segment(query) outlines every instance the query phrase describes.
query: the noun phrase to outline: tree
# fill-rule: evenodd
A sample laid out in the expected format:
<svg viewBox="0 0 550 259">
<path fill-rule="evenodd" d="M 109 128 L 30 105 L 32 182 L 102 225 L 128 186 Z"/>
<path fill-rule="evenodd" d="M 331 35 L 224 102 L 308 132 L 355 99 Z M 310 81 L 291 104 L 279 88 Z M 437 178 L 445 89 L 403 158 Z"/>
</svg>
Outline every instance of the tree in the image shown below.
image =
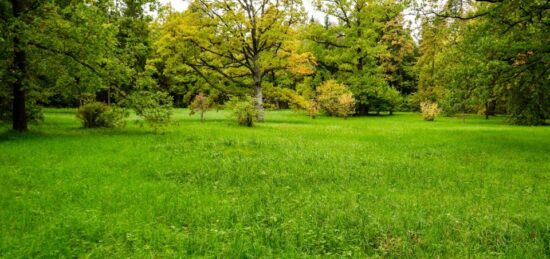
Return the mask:
<svg viewBox="0 0 550 259">
<path fill-rule="evenodd" d="M 5 44 L 2 44 L 4 54 L 2 64 L 8 69 L 2 74 L 4 87 L 10 87 L 12 94 L 6 97 L 11 100 L 12 128 L 17 131 L 27 131 L 29 93 L 35 93 L 42 94 L 40 81 L 44 79 L 52 80 L 56 76 L 47 68 L 61 64 L 69 64 L 87 72 L 98 78 L 103 74 L 105 65 L 114 44 L 113 30 L 96 2 L 85 3 L 20 0 L 11 0 L 10 2 L 2 1 L 3 10 L 1 18 L 6 25 L 2 35 Z"/>
<path fill-rule="evenodd" d="M 439 59 L 443 69 L 432 69 L 431 77 L 420 76 L 420 86 L 431 85 L 440 89 L 439 98 L 451 99 L 453 104 L 458 103 L 462 109 L 473 109 L 484 110 L 487 117 L 492 105 L 494 110 L 499 101 L 510 116 L 510 121 L 517 124 L 534 125 L 543 124 L 550 115 L 550 86 L 547 82 L 550 75 L 550 46 L 550 30 L 548 25 L 550 4 L 544 1 L 477 1 L 454 0 L 446 2 L 442 11 L 432 11 L 432 20 L 444 25 L 437 36 L 441 42 L 447 39 Z M 433 63 L 438 60 L 437 56 L 424 51 L 421 60 L 431 55 Z"/>
<path fill-rule="evenodd" d="M 201 121 L 204 121 L 204 114 L 211 108 L 210 105 L 210 101 L 209 101 L 207 96 L 206 96 L 201 92 L 197 95 L 196 95 L 193 101 L 190 105 L 190 115 L 192 115 L 198 112 L 200 113 L 200 117 Z"/>
<path fill-rule="evenodd" d="M 410 94 L 416 91 L 416 74 L 414 70 L 414 64 L 416 63 L 417 49 L 416 45 L 411 35 L 411 31 L 405 28 L 403 14 L 399 13 L 383 24 L 382 37 L 378 42 L 384 46 L 386 51 L 379 56 L 379 61 L 385 81 L 393 88 L 404 94 Z"/>
<path fill-rule="evenodd" d="M 289 57 L 294 54 L 289 36 L 293 34 L 293 31 L 303 18 L 301 7 L 301 2 L 293 0 L 289 1 L 255 0 L 218 0 L 214 1 L 204 0 L 193 1 L 188 10 L 182 14 L 175 14 L 169 17 L 163 29 L 159 44 L 160 52 L 170 66 L 185 65 L 185 69 L 191 70 L 210 86 L 223 92 L 241 95 L 253 95 L 258 113 L 258 120 L 264 120 L 262 83 L 267 74 L 290 68 Z"/>
<path fill-rule="evenodd" d="M 384 66 L 381 66 L 381 57 L 390 55 L 388 48 L 385 44 L 383 39 L 386 23 L 394 21 L 402 10 L 402 6 L 393 3 L 370 0 L 319 0 L 317 3 L 318 9 L 328 15 L 324 25 L 314 23 L 309 26 L 309 34 L 310 48 L 317 58 L 323 79 L 335 79 L 348 85 L 353 93 L 358 107 L 358 113 L 367 114 L 372 110 L 380 111 L 390 106 L 391 100 L 386 99 L 386 96 L 394 96 L 388 92 L 397 92 L 394 88 L 390 87 L 384 75 Z M 329 17 L 335 18 L 338 22 L 332 23 Z M 386 34 L 390 34 L 389 28 Z"/>
<path fill-rule="evenodd" d="M 122 65 L 115 70 L 110 70 L 109 76 L 112 82 L 102 94 L 107 103 L 111 103 L 113 97 L 120 99 L 134 91 L 140 77 L 148 76 L 145 72 L 148 59 L 154 50 L 151 41 L 151 29 L 150 25 L 153 21 L 152 12 L 161 12 L 159 5 L 158 0 L 115 0 L 113 4 L 106 11 L 110 22 L 119 29 L 116 35 L 116 48 L 114 49 L 117 60 Z M 113 2 L 109 1 L 110 5 Z"/>
</svg>

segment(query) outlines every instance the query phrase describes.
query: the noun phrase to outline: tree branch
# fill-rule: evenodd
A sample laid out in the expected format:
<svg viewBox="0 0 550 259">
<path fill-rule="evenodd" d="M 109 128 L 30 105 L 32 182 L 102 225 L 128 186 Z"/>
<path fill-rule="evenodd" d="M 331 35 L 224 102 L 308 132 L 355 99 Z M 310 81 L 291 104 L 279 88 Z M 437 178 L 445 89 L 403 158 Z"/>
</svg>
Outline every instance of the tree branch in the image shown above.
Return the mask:
<svg viewBox="0 0 550 259">
<path fill-rule="evenodd" d="M 70 52 L 66 52 L 50 48 L 39 43 L 33 42 L 29 42 L 28 44 L 37 48 L 43 50 L 56 54 L 61 55 L 67 57 L 71 59 L 77 63 L 87 68 L 100 77 L 103 76 L 96 68 L 89 64 L 80 60 L 77 56 Z"/>
</svg>

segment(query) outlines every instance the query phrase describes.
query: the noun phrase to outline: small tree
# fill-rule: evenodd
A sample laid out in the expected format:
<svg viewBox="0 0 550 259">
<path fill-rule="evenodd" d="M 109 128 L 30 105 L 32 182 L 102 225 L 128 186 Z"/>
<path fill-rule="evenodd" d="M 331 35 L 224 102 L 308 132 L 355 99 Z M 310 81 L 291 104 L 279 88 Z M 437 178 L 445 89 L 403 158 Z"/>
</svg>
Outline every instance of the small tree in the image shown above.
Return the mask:
<svg viewBox="0 0 550 259">
<path fill-rule="evenodd" d="M 129 103 L 131 107 L 136 113 L 140 117 L 144 119 L 156 132 L 160 127 L 168 125 L 170 122 L 172 112 L 173 98 L 168 94 L 163 92 L 145 91 L 136 91 L 131 95 L 129 99 Z"/>
<path fill-rule="evenodd" d="M 207 111 L 211 109 L 210 102 L 207 96 L 205 96 L 202 92 L 195 96 L 195 97 L 193 101 L 190 105 L 190 115 L 193 115 L 198 112 L 200 115 L 201 121 L 204 121 L 204 115 Z"/>
</svg>

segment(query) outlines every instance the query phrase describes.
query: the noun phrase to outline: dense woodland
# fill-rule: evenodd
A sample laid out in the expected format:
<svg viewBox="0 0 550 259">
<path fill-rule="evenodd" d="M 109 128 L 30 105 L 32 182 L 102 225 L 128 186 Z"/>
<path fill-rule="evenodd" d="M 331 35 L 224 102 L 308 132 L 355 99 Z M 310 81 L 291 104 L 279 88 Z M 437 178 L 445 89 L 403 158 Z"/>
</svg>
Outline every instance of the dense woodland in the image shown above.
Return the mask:
<svg viewBox="0 0 550 259">
<path fill-rule="evenodd" d="M 255 120 L 264 120 L 264 109 L 290 108 L 304 111 L 313 117 L 319 112 L 342 117 L 401 111 L 418 111 L 422 105 L 432 104 L 446 116 L 455 116 L 468 113 L 480 113 L 487 117 L 498 114 L 508 115 L 510 124 L 543 125 L 550 115 L 550 0 L 454 0 L 440 1 L 344 0 L 318 0 L 312 4 L 326 19 L 318 19 L 308 14 L 300 0 L 194 0 L 184 12 L 178 12 L 153 0 L 10 0 L 0 0 L 0 120 L 12 124 L 15 131 L 26 131 L 28 122 L 42 120 L 41 107 L 78 107 L 91 103 L 103 103 L 111 109 L 133 109 L 139 114 L 153 113 L 153 121 L 161 122 L 168 119 L 170 107 L 189 107 L 200 110 L 239 105 L 237 99 L 252 102 Z M 412 15 L 420 26 L 409 26 Z"/>
</svg>

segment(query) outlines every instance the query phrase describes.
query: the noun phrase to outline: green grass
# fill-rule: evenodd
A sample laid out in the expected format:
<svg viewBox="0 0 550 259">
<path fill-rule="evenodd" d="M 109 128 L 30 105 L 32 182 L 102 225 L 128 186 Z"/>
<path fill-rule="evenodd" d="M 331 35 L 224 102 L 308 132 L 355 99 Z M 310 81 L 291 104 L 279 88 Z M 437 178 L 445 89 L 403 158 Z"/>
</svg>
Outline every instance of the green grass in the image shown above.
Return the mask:
<svg viewBox="0 0 550 259">
<path fill-rule="evenodd" d="M 399 113 L 395 116 L 365 117 L 344 119 L 321 117 L 315 120 L 287 111 L 267 112 L 267 121 L 254 128 L 240 127 L 227 120 L 224 113 L 209 112 L 203 124 L 183 110 L 177 110 L 174 124 L 158 135 L 131 122 L 125 130 L 83 130 L 74 116 L 74 110 L 48 109 L 45 123 L 31 127 L 31 132 L 22 135 L 8 132 L 7 125 L 1 128 L 0 143 L 0 257 L 61 257 L 89 256 L 99 258 L 197 256 L 246 257 L 260 256 L 289 258 L 312 256 L 391 256 L 454 257 L 481 256 L 541 258 L 550 256 L 550 128 L 512 126 L 504 124 L 502 118 L 487 120 L 472 115 L 467 119 L 441 118 L 434 122 L 424 122 L 418 114 Z"/>
</svg>

